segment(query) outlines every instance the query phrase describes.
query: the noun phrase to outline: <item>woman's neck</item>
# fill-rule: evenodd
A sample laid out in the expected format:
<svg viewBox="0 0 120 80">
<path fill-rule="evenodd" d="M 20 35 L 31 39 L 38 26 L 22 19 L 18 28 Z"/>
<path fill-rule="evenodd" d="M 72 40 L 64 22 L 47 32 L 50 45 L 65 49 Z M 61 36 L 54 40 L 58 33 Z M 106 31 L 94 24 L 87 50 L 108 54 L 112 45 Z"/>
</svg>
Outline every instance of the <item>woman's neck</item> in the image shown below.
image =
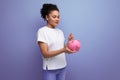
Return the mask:
<svg viewBox="0 0 120 80">
<path fill-rule="evenodd" d="M 55 28 L 56 27 L 49 24 L 47 24 L 47 27 L 51 28 Z"/>
</svg>

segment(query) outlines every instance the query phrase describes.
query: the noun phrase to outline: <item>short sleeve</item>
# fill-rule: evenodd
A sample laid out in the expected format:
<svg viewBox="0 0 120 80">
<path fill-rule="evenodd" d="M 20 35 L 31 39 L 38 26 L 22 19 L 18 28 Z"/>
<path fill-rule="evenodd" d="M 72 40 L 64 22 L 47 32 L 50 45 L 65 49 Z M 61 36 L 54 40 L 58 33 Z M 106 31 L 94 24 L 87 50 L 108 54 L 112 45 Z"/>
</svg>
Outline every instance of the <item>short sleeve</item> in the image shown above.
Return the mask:
<svg viewBox="0 0 120 80">
<path fill-rule="evenodd" d="M 45 37 L 45 32 L 41 30 L 38 30 L 37 35 L 37 42 L 41 41 L 42 42 L 47 43 L 46 36 Z"/>
</svg>

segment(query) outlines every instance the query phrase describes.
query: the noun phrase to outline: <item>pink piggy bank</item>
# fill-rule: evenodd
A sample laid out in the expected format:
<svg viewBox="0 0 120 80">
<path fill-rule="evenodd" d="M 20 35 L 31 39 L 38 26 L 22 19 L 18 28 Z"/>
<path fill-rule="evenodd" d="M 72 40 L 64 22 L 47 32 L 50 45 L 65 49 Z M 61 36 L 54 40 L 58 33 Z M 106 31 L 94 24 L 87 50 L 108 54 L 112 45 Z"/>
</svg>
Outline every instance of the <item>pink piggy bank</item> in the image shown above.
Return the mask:
<svg viewBox="0 0 120 80">
<path fill-rule="evenodd" d="M 67 45 L 67 47 L 73 51 L 76 51 L 74 52 L 79 51 L 80 47 L 80 41 L 78 40 L 70 40 Z"/>
</svg>

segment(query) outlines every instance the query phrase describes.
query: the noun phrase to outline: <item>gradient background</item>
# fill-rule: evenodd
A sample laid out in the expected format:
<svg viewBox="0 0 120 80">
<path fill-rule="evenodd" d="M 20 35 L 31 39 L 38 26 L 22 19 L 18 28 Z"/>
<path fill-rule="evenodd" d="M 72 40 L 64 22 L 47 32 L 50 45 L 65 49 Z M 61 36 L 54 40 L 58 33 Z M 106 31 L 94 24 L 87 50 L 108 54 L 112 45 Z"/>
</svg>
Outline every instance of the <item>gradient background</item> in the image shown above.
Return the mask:
<svg viewBox="0 0 120 80">
<path fill-rule="evenodd" d="M 42 60 L 39 48 L 38 47 L 36 41 L 36 33 L 39 28 L 45 25 L 45 24 L 44 20 L 40 17 L 40 12 L 39 14 L 40 9 L 45 2 L 57 4 L 60 10 L 61 18 L 60 24 L 57 26 L 60 28 L 64 31 L 66 39 L 67 39 L 68 34 L 72 32 L 75 38 L 80 40 L 82 45 L 80 51 L 75 54 L 67 55 L 68 66 L 67 79 L 65 80 L 120 80 L 120 0 L 0 0 L 0 80 L 42 80 Z"/>
</svg>

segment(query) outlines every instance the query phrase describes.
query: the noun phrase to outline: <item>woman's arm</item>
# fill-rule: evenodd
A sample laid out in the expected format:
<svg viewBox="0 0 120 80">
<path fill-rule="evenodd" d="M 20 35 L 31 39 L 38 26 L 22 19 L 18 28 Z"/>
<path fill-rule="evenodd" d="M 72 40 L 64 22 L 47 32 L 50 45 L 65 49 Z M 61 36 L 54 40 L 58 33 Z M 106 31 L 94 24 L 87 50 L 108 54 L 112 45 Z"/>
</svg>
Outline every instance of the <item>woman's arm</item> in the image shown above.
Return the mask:
<svg viewBox="0 0 120 80">
<path fill-rule="evenodd" d="M 48 51 L 48 45 L 46 43 L 42 42 L 38 42 L 39 47 L 43 56 L 46 58 L 52 57 L 62 53 L 64 52 L 69 53 L 73 53 L 73 51 L 72 51 L 66 47 L 66 46 L 58 50 L 50 51 Z"/>
</svg>

